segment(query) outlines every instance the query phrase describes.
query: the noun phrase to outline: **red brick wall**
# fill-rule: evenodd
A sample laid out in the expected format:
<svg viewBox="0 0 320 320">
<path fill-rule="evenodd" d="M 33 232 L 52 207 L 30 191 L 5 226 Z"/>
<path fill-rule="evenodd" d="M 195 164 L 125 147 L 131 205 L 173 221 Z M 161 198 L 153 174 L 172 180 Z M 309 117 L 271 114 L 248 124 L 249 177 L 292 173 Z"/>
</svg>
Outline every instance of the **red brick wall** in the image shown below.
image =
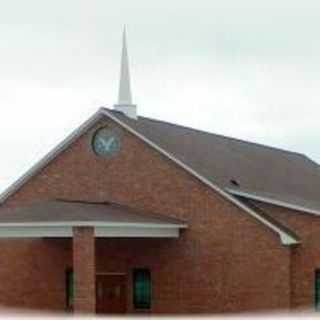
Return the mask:
<svg viewBox="0 0 320 320">
<path fill-rule="evenodd" d="M 95 259 L 95 241 L 94 228 L 82 227 L 77 227 L 73 229 L 73 260 L 74 282 L 75 287 L 74 296 L 74 311 L 84 313 L 95 313 L 95 276 L 96 272 Z"/>
<path fill-rule="evenodd" d="M 12 307 L 31 308 L 54 310 L 63 310 L 65 305 L 65 268 L 72 265 L 70 254 L 70 241 L 62 239 L 48 239 L 44 240 L 40 239 L 30 240 L 1 239 L 0 244 L 0 306 Z"/>
<path fill-rule="evenodd" d="M 314 284 L 314 280 L 315 270 L 320 268 L 320 217 L 313 215 L 277 206 L 255 202 L 255 203 L 271 215 L 280 221 L 281 221 L 293 230 L 294 230 L 301 239 L 301 245 L 295 247 L 292 251 L 292 305 L 296 308 L 314 308 L 315 289 Z"/>
<path fill-rule="evenodd" d="M 250 310 L 276 308 L 288 308 L 290 304 L 290 253 L 288 248 L 282 246 L 277 235 L 187 173 L 172 162 L 130 134 L 123 131 L 121 152 L 117 157 L 107 160 L 96 156 L 92 153 L 90 142 L 97 125 L 53 161 L 19 191 L 8 199 L 5 205 L 10 206 L 23 205 L 41 199 L 61 198 L 94 201 L 114 201 L 134 207 L 144 212 L 150 211 L 188 220 L 190 228 L 182 233 L 179 239 L 146 240 L 104 239 L 96 240 L 97 268 L 98 272 L 115 271 L 127 272 L 130 280 L 132 267 L 150 267 L 152 272 L 153 286 L 152 312 L 159 313 L 212 312 Z M 62 303 L 64 294 L 61 287 L 60 297 L 48 297 L 47 305 L 64 307 Z M 131 294 L 129 285 L 128 311 L 133 311 Z M 41 291 L 44 295 L 51 290 Z M 11 250 L 15 252 L 16 248 L 12 245 Z M 60 261 L 67 264 L 68 259 Z M 7 288 L 11 286 L 10 279 Z M 39 302 L 33 301 L 33 306 Z"/>
</svg>

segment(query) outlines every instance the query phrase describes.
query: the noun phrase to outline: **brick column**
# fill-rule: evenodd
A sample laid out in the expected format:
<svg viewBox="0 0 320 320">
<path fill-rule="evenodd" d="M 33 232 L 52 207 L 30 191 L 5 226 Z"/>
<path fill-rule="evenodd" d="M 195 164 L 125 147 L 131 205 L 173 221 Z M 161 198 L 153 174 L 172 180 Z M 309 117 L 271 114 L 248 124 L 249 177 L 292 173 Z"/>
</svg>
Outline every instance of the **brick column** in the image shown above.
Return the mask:
<svg viewBox="0 0 320 320">
<path fill-rule="evenodd" d="M 94 228 L 90 227 L 73 227 L 73 259 L 74 281 L 74 312 L 79 313 L 95 313 L 96 296 L 95 287 L 96 276 L 95 261 L 95 241 Z"/>
</svg>

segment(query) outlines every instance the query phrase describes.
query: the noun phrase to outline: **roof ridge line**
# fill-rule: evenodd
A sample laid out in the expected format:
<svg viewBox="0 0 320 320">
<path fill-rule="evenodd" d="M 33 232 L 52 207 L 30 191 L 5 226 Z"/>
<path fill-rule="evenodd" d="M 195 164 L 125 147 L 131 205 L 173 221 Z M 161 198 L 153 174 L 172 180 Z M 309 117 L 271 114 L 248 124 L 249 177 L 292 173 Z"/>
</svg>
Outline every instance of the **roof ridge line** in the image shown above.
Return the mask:
<svg viewBox="0 0 320 320">
<path fill-rule="evenodd" d="M 159 119 L 152 118 L 144 116 L 139 116 L 138 120 L 140 118 L 150 121 L 162 123 L 172 126 L 178 127 L 184 129 L 190 130 L 209 135 L 217 136 L 222 138 L 236 141 L 241 142 L 246 144 L 255 145 L 262 148 L 271 149 L 282 152 L 291 154 L 295 154 L 301 156 L 307 157 L 305 154 L 295 151 L 290 150 L 261 143 L 257 142 L 250 141 L 222 134 L 206 131 L 205 130 L 187 126 L 187 125 L 178 124 L 171 122 Z M 113 109 L 105 108 L 107 107 L 101 107 L 104 109 L 109 112 L 115 112 L 121 114 L 120 112 Z"/>
<path fill-rule="evenodd" d="M 187 220 L 161 214 L 156 212 L 150 211 L 149 210 L 147 214 L 145 211 L 140 212 L 137 208 L 116 202 L 110 201 L 89 201 L 85 200 L 67 199 L 60 199 L 58 198 L 54 200 L 54 201 L 58 202 L 78 204 L 99 205 L 113 206 L 111 205 L 117 206 L 121 208 L 130 210 L 132 214 L 135 214 L 141 216 L 141 215 L 154 218 L 156 219 L 167 218 L 177 221 L 182 222 L 187 222 Z"/>
</svg>

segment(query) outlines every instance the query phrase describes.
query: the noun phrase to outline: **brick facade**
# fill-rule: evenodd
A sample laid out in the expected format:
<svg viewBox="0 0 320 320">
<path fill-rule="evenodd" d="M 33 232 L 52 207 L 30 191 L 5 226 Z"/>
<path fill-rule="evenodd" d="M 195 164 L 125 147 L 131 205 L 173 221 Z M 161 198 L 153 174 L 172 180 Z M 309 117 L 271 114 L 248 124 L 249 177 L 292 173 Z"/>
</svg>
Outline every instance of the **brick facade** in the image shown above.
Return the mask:
<svg viewBox="0 0 320 320">
<path fill-rule="evenodd" d="M 96 273 L 95 256 L 95 241 L 94 228 L 84 227 L 75 227 L 73 230 L 73 261 L 74 283 L 74 311 L 84 313 L 95 313 L 95 277 Z"/>
<path fill-rule="evenodd" d="M 256 202 L 256 205 L 262 208 L 272 216 L 276 218 L 280 221 L 285 224 L 297 233 L 301 239 L 301 245 L 292 248 L 292 293 L 292 306 L 295 308 L 308 308 L 314 304 L 315 296 L 315 270 L 320 268 L 320 236 L 319 231 L 320 225 L 320 221 L 318 216 L 280 207 L 263 203 Z"/>
<path fill-rule="evenodd" d="M 299 255 L 281 244 L 279 236 L 212 190 L 169 160 L 126 131 L 122 130 L 122 150 L 116 158 L 106 159 L 95 156 L 91 149 L 91 138 L 96 129 L 103 125 L 116 125 L 107 119 L 92 128 L 7 200 L 5 206 L 21 206 L 38 200 L 57 199 L 68 199 L 94 201 L 112 201 L 127 205 L 145 212 L 149 211 L 186 220 L 189 226 L 188 230 L 182 232 L 178 239 L 96 239 L 96 272 L 124 272 L 128 277 L 128 312 L 135 313 L 132 302 L 132 269 L 136 267 L 149 267 L 152 275 L 152 313 L 204 313 L 275 309 L 288 309 L 302 299 L 311 304 L 310 297 L 300 298 L 297 288 L 306 280 L 291 278 L 297 274 Z M 60 310 L 65 309 L 64 271 L 72 262 L 72 244 L 66 239 L 61 246 L 57 240 L 26 241 L 22 240 L 0 240 L 0 280 L 6 277 L 6 282 L 0 288 L 0 299 L 4 304 Z M 22 268 L 11 269 L 19 261 L 23 261 L 30 253 L 39 260 L 37 273 L 34 269 L 34 265 L 29 259 Z M 43 285 L 29 292 L 25 301 L 21 297 L 26 295 L 25 283 L 39 282 Z M 13 292 L 17 299 L 5 296 Z M 25 282 L 19 282 L 22 276 L 19 272 L 23 273 Z M 93 308 L 93 301 L 89 301 L 88 308 Z M 41 269 L 47 265 L 46 273 Z"/>
</svg>

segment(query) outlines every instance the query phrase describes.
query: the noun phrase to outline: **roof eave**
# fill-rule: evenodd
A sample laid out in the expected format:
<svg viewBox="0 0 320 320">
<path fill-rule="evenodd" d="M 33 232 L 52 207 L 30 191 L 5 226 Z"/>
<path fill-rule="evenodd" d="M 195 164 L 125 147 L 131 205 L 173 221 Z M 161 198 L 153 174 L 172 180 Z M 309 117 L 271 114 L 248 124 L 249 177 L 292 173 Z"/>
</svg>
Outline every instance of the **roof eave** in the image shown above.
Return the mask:
<svg viewBox="0 0 320 320">
<path fill-rule="evenodd" d="M 227 191 L 231 194 L 242 197 L 274 205 L 290 209 L 297 211 L 301 211 L 307 213 L 309 213 L 315 215 L 320 216 L 320 211 L 316 210 L 303 206 L 295 205 L 291 203 L 285 201 L 277 200 L 263 196 L 260 196 L 252 193 L 228 188 Z"/>
</svg>

